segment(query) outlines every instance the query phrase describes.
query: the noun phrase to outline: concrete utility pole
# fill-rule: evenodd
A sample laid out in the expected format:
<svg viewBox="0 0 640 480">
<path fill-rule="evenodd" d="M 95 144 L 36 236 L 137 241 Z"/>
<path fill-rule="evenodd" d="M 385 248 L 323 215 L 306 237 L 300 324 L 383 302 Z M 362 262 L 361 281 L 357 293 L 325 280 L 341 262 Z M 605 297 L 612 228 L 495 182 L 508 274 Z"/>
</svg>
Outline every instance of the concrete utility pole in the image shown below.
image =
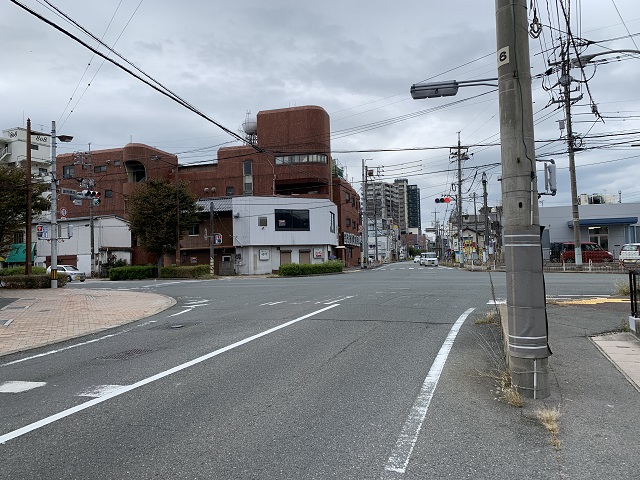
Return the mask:
<svg viewBox="0 0 640 480">
<path fill-rule="evenodd" d="M 548 363 L 549 354 L 544 279 L 542 269 L 541 228 L 539 224 L 538 214 L 530 65 L 528 37 L 527 0 L 496 0 L 497 62 L 498 66 L 502 175 L 502 198 L 504 213 L 504 246 L 507 280 L 508 354 L 513 385 L 527 398 L 546 398 L 550 393 Z"/>
<path fill-rule="evenodd" d="M 362 159 L 362 186 L 363 184 L 362 209 L 363 221 L 362 223 L 364 226 L 362 233 L 362 255 L 363 255 L 361 267 L 366 269 L 368 266 L 368 231 L 367 200 L 367 171 L 365 161 L 365 159 Z"/>
<path fill-rule="evenodd" d="M 214 248 L 215 248 L 214 244 L 215 240 L 214 225 L 214 202 L 210 202 L 210 232 L 209 236 L 210 258 L 210 274 L 213 275 L 215 274 L 215 252 Z"/>
<path fill-rule="evenodd" d="M 92 197 L 89 200 L 90 226 L 90 255 L 91 263 L 90 274 L 92 278 L 94 276 L 95 268 L 95 243 L 94 220 L 94 215 L 93 211 L 94 205 L 94 201 Z M 88 148 L 89 170 L 89 189 L 94 190 L 93 170 L 91 152 L 91 147 L 89 142 Z"/>
<path fill-rule="evenodd" d="M 577 190 L 576 171 L 574 149 L 574 141 L 572 128 L 570 88 L 571 83 L 569 59 L 569 42 L 562 46 L 562 73 L 560 81 L 563 90 L 565 115 L 566 119 L 567 139 L 569 162 L 569 168 L 571 188 L 572 216 L 572 221 L 574 241 L 575 264 L 578 269 L 582 266 L 581 238 L 579 220 L 579 204 Z"/>
<path fill-rule="evenodd" d="M 489 234 L 489 224 L 488 220 L 489 218 L 488 214 L 487 197 L 487 176 L 485 171 L 482 175 L 483 195 L 484 221 L 484 250 L 486 253 L 486 260 L 488 260 L 489 250 L 489 243 L 490 239 Z"/>
<path fill-rule="evenodd" d="M 460 134 L 458 131 L 458 141 L 457 148 L 452 148 L 450 156 L 457 158 L 457 170 L 458 174 L 457 191 L 457 206 L 458 228 L 458 239 L 459 261 L 459 266 L 464 268 L 464 253 L 462 219 L 462 172 L 461 163 L 463 159 L 468 159 L 467 150 L 468 152 L 468 147 L 462 147 L 460 140 Z"/>
</svg>

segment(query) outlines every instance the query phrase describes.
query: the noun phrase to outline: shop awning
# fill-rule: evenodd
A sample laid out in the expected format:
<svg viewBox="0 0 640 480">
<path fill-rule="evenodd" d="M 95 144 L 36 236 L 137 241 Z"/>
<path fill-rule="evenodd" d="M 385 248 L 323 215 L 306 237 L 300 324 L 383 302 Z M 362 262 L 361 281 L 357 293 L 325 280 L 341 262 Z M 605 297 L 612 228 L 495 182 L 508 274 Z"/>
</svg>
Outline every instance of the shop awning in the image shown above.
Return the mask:
<svg viewBox="0 0 640 480">
<path fill-rule="evenodd" d="M 618 218 L 606 218 L 584 219 L 581 218 L 579 221 L 579 226 L 600 226 L 623 225 L 632 225 L 638 223 L 638 217 L 620 217 Z M 568 228 L 573 228 L 573 220 L 567 222 Z"/>
<path fill-rule="evenodd" d="M 6 258 L 6 263 L 11 264 L 26 264 L 26 244 L 13 244 L 11 250 Z M 31 261 L 33 262 L 35 255 L 36 247 L 37 243 L 33 241 L 31 251 Z"/>
</svg>

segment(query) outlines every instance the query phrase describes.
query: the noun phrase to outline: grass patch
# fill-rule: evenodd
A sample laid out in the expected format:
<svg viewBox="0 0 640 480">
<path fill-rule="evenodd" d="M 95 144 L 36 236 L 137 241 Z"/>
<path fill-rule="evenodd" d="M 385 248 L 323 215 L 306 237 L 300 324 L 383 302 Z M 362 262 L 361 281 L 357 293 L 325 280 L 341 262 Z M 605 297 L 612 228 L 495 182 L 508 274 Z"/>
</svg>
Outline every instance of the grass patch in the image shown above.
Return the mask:
<svg viewBox="0 0 640 480">
<path fill-rule="evenodd" d="M 614 284 L 614 288 L 615 288 L 613 293 L 616 295 L 625 296 L 629 296 L 630 294 L 630 287 L 629 283 L 624 281 L 621 281 Z"/>
<path fill-rule="evenodd" d="M 520 408 L 524 407 L 524 396 L 513 386 L 510 373 L 505 369 L 498 378 L 497 392 L 498 398 L 504 401 L 513 407 Z"/>
<path fill-rule="evenodd" d="M 474 323 L 478 325 L 498 325 L 500 320 L 498 313 L 494 311 L 490 311 L 485 313 L 482 317 L 475 319 Z"/>
<path fill-rule="evenodd" d="M 560 415 L 559 409 L 555 408 L 551 408 L 537 409 L 536 414 L 537 418 L 540 423 L 551 435 L 551 444 L 557 449 L 561 448 L 561 443 L 559 439 L 559 426 L 558 422 Z"/>
</svg>

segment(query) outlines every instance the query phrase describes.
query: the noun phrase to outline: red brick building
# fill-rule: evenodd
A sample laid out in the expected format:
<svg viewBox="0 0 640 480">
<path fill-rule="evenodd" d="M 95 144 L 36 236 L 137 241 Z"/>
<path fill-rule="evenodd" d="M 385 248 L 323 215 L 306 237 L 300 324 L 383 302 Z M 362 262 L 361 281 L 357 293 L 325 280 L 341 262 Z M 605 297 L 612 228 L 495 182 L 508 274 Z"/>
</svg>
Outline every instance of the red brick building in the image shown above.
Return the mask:
<svg viewBox="0 0 640 480">
<path fill-rule="evenodd" d="M 258 112 L 255 125 L 248 128 L 248 145 L 218 149 L 218 159 L 208 164 L 180 165 L 176 156 L 145 145 L 130 144 L 120 149 L 94 151 L 89 155 L 67 154 L 58 156 L 57 166 L 61 192 L 68 190 L 82 190 L 81 180 L 87 185 L 93 180 L 94 189 L 101 192 L 101 204 L 94 208 L 94 215 L 117 215 L 127 218 L 127 198 L 140 183 L 153 179 L 164 179 L 170 182 L 187 182 L 191 191 L 207 205 L 206 200 L 238 196 L 268 196 L 329 199 L 338 206 L 338 246 L 332 254 L 350 266 L 358 265 L 360 260 L 360 198 L 331 157 L 329 114 L 318 106 L 306 106 Z M 209 241 L 203 233 L 210 223 L 209 211 L 203 213 L 202 222 L 180 240 L 180 264 L 209 263 Z M 216 202 L 215 222 L 231 234 L 223 236 L 223 244 L 215 246 L 216 256 L 232 257 L 234 253 L 231 212 L 219 206 L 225 203 Z M 60 207 L 67 208 L 69 218 L 88 216 L 88 202 L 75 206 L 69 196 L 60 195 Z M 134 246 L 134 263 L 145 263 L 150 260 Z"/>
</svg>

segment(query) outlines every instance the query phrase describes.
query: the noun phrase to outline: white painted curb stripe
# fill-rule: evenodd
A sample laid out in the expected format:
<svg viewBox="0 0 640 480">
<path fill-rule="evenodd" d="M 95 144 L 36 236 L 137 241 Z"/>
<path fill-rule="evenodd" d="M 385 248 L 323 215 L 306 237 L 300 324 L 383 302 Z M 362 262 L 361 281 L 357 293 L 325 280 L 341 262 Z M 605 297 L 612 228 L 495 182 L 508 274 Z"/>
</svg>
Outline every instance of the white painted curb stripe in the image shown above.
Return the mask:
<svg viewBox="0 0 640 480">
<path fill-rule="evenodd" d="M 0 436 L 0 444 L 3 444 L 11 440 L 71 415 L 99 404 L 123 394 L 166 377 L 170 375 L 186 369 L 202 362 L 255 340 L 308 318 L 338 306 L 340 304 L 334 304 L 287 322 L 207 354 L 132 384 L 128 385 L 99 397 L 78 405 L 28 425 L 8 433 Z"/>
<path fill-rule="evenodd" d="M 461 315 L 454 324 L 439 351 L 435 359 L 410 412 L 385 467 L 386 471 L 396 472 L 404 474 L 414 448 L 431 400 L 447 359 L 456 337 L 463 323 L 474 308 L 470 308 Z"/>
</svg>

